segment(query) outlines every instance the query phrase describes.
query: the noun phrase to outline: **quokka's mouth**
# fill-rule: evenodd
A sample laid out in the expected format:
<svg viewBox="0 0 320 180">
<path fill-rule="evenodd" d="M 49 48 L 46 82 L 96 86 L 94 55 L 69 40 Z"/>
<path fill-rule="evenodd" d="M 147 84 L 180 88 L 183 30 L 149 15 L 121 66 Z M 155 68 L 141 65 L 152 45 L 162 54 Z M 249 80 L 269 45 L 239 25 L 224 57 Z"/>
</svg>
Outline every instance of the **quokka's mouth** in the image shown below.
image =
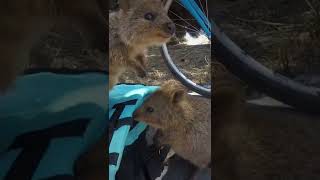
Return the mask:
<svg viewBox="0 0 320 180">
<path fill-rule="evenodd" d="M 172 34 L 164 33 L 158 33 L 157 35 L 162 38 L 165 39 L 169 39 L 174 36 Z"/>
</svg>

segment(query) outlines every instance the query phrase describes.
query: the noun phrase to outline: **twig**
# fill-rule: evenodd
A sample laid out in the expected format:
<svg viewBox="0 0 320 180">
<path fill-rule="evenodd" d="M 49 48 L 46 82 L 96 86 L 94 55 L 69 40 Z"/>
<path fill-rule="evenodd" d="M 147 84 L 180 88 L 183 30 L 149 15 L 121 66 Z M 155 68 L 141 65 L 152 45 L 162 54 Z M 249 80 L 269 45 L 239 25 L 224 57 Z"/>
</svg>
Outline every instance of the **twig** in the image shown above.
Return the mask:
<svg viewBox="0 0 320 180">
<path fill-rule="evenodd" d="M 242 21 L 252 23 L 260 23 L 273 26 L 296 26 L 296 24 L 289 24 L 274 22 L 267 21 L 258 19 L 257 20 L 253 20 L 247 19 L 236 17 L 236 19 Z M 299 25 L 298 23 L 297 25 Z"/>
<path fill-rule="evenodd" d="M 305 1 L 307 4 L 312 10 L 315 14 L 316 15 L 318 16 L 319 15 L 318 11 L 314 8 L 312 4 L 309 0 L 305 0 Z"/>
</svg>

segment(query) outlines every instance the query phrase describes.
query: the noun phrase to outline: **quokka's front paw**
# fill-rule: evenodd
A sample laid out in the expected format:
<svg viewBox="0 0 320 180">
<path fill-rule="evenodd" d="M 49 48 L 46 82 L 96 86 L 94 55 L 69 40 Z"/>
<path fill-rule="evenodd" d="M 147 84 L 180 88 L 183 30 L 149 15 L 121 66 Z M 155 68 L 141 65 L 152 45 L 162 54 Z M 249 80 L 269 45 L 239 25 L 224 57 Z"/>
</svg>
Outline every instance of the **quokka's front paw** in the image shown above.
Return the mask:
<svg viewBox="0 0 320 180">
<path fill-rule="evenodd" d="M 129 63 L 129 66 L 136 72 L 139 77 L 143 78 L 147 76 L 146 68 L 139 63 L 136 62 L 138 61 L 133 61 Z"/>
<path fill-rule="evenodd" d="M 145 69 L 140 67 L 141 68 L 136 69 L 136 71 L 139 77 L 142 78 L 146 77 L 147 75 L 147 73 Z"/>
<path fill-rule="evenodd" d="M 145 69 L 146 69 L 147 65 L 146 66 L 147 59 L 145 55 L 144 54 L 140 54 L 136 56 L 137 63 L 142 67 Z"/>
<path fill-rule="evenodd" d="M 147 68 L 146 65 L 147 60 L 145 55 L 144 54 L 140 54 L 136 56 L 137 67 L 136 70 L 139 77 L 143 78 L 147 76 L 146 69 Z"/>
</svg>

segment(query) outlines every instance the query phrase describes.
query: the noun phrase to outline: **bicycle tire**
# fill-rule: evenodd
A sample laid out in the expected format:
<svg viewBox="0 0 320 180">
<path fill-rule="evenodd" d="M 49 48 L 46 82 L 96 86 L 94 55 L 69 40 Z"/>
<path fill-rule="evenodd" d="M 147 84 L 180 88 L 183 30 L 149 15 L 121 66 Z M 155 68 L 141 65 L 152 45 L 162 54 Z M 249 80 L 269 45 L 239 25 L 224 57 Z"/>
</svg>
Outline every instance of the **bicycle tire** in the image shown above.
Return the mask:
<svg viewBox="0 0 320 180">
<path fill-rule="evenodd" d="M 178 68 L 174 63 L 172 60 L 167 48 L 166 44 L 163 44 L 160 50 L 163 58 L 164 59 L 167 66 L 176 79 L 177 79 L 185 86 L 189 89 L 207 98 L 211 98 L 211 89 L 203 87 L 199 85 L 198 85 L 191 80 L 186 77 Z"/>
<path fill-rule="evenodd" d="M 211 52 L 213 58 L 213 55 L 218 58 L 219 61 L 232 73 L 253 87 L 269 96 L 287 104 L 291 106 L 306 112 L 315 113 L 320 113 L 320 89 L 318 88 L 306 86 L 274 72 L 264 66 L 256 61 L 243 50 L 234 43 L 214 22 L 212 22 L 213 28 L 212 50 Z"/>
</svg>

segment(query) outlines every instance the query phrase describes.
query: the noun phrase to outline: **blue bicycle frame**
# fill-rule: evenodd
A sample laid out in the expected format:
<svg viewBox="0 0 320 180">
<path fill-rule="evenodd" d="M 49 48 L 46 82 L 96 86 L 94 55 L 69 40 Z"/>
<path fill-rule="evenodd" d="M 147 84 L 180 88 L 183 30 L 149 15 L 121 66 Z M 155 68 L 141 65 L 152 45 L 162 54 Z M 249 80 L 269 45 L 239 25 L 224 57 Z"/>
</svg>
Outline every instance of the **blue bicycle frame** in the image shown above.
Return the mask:
<svg viewBox="0 0 320 180">
<path fill-rule="evenodd" d="M 205 32 L 206 35 L 210 40 L 211 36 L 211 24 L 210 22 L 198 5 L 194 0 L 180 0 L 181 3 L 184 7 L 186 9 L 189 11 L 199 24 L 204 32 Z"/>
</svg>

